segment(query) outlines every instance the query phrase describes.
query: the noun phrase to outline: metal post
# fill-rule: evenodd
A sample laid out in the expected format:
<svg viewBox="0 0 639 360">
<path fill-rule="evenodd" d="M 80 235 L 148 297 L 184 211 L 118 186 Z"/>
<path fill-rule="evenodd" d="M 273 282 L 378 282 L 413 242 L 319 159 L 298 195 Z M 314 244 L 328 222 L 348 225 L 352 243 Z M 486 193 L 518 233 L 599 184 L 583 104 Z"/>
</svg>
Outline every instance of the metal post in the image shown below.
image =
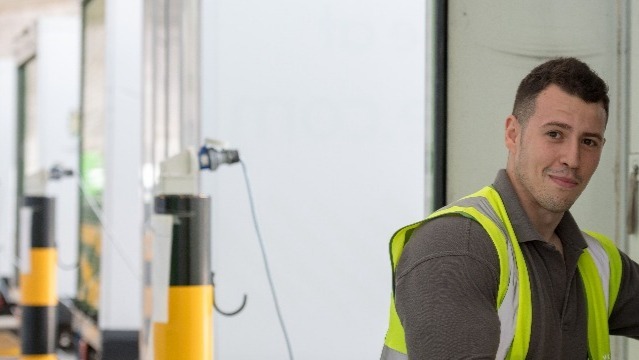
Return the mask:
<svg viewBox="0 0 639 360">
<path fill-rule="evenodd" d="M 433 85 L 434 99 L 433 154 L 432 159 L 433 165 L 429 167 L 433 173 L 433 192 L 432 209 L 433 211 L 446 205 L 447 201 L 447 173 L 448 119 L 447 115 L 448 99 L 448 0 L 436 0 L 434 3 L 435 38 L 434 57 L 434 87 Z"/>
<path fill-rule="evenodd" d="M 21 339 L 21 360 L 55 360 L 57 311 L 58 300 L 56 292 L 57 286 L 57 255 L 54 241 L 55 227 L 55 199 L 42 196 L 24 196 L 23 207 L 31 209 L 30 241 L 30 251 L 19 255 L 30 257 L 28 269 L 21 269 L 20 278 L 20 305 L 22 312 Z"/>
<path fill-rule="evenodd" d="M 209 196 L 185 195 L 162 195 L 155 197 L 154 207 L 157 214 L 173 215 L 173 223 L 168 304 L 168 323 L 153 323 L 154 349 L 154 357 L 158 360 L 208 360 L 212 359 L 212 335 L 213 289 L 210 279 L 210 202 Z"/>
</svg>

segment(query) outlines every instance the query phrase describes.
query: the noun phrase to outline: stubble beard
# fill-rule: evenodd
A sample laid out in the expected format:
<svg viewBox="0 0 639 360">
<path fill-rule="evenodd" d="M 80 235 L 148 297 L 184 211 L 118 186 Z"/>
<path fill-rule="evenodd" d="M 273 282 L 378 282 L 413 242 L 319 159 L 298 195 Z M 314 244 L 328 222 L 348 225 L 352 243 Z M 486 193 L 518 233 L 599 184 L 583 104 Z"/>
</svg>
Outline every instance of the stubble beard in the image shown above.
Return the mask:
<svg viewBox="0 0 639 360">
<path fill-rule="evenodd" d="M 546 185 L 544 182 L 548 176 L 549 168 L 544 168 L 542 175 L 542 182 L 536 184 L 531 177 L 531 175 L 524 170 L 522 164 L 526 162 L 526 157 L 524 156 L 517 159 L 515 166 L 515 175 L 520 183 L 534 201 L 542 208 L 550 212 L 557 213 L 563 213 L 569 210 L 579 196 L 581 192 L 575 196 L 561 196 L 561 192 L 549 187 L 553 185 Z"/>
</svg>

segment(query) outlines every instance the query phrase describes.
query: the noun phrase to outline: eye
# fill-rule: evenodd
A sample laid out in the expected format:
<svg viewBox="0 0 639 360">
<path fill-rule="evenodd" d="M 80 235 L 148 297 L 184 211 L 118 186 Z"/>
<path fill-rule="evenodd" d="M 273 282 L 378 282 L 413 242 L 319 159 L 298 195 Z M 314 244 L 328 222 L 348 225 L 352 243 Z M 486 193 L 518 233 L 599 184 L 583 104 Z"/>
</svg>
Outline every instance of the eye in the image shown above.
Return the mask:
<svg viewBox="0 0 639 360">
<path fill-rule="evenodd" d="M 587 146 L 592 147 L 596 147 L 598 146 L 598 142 L 596 140 L 588 138 L 585 139 L 581 142 Z"/>
<path fill-rule="evenodd" d="M 561 133 L 558 131 L 554 131 L 548 131 L 546 134 L 551 138 L 555 139 L 559 139 L 561 137 Z"/>
</svg>

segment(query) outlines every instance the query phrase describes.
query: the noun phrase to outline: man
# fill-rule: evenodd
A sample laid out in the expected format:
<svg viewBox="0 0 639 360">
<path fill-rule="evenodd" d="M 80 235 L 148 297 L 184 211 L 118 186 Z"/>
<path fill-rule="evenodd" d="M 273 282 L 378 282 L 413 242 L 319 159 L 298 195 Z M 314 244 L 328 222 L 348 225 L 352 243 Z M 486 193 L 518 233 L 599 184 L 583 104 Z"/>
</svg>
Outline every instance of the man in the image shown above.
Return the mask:
<svg viewBox="0 0 639 360">
<path fill-rule="evenodd" d="M 639 265 L 617 250 L 613 243 L 602 235 L 582 232 L 568 210 L 585 188 L 598 165 L 605 140 L 604 136 L 608 115 L 608 86 L 585 63 L 573 58 L 557 58 L 539 65 L 523 79 L 517 91 L 513 112 L 505 121 L 505 139 L 508 155 L 506 169 L 499 171 L 493 184 L 436 212 L 424 221 L 399 230 L 391 241 L 391 257 L 393 264 L 393 298 L 391 304 L 391 319 L 381 359 L 496 359 L 610 359 L 609 333 L 639 339 Z"/>
</svg>

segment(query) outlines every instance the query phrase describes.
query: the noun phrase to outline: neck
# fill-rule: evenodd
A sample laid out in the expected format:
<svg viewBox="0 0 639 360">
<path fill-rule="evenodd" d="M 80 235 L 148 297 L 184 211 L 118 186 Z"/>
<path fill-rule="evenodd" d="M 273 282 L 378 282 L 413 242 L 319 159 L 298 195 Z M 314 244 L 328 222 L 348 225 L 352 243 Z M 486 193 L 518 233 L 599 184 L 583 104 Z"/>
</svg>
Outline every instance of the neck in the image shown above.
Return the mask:
<svg viewBox="0 0 639 360">
<path fill-rule="evenodd" d="M 523 209 L 533 226 L 539 233 L 545 241 L 551 242 L 554 236 L 555 230 L 557 226 L 563 217 L 565 212 L 553 212 L 548 210 L 543 207 L 529 194 L 527 189 L 520 184 L 515 177 L 513 170 L 509 166 L 507 169 L 507 174 Z"/>
<path fill-rule="evenodd" d="M 564 215 L 564 212 L 558 213 L 552 212 L 531 204 L 522 204 L 523 207 L 533 226 L 541 235 L 544 240 L 551 242 L 551 240 L 554 236 L 556 228 Z"/>
<path fill-rule="evenodd" d="M 555 232 L 558 225 L 564 215 L 564 212 L 559 213 L 551 212 L 538 206 L 535 206 L 531 204 L 522 204 L 527 215 L 533 226 L 539 233 L 544 241 L 553 245 L 556 250 L 563 256 L 563 245 L 561 240 Z"/>
</svg>

